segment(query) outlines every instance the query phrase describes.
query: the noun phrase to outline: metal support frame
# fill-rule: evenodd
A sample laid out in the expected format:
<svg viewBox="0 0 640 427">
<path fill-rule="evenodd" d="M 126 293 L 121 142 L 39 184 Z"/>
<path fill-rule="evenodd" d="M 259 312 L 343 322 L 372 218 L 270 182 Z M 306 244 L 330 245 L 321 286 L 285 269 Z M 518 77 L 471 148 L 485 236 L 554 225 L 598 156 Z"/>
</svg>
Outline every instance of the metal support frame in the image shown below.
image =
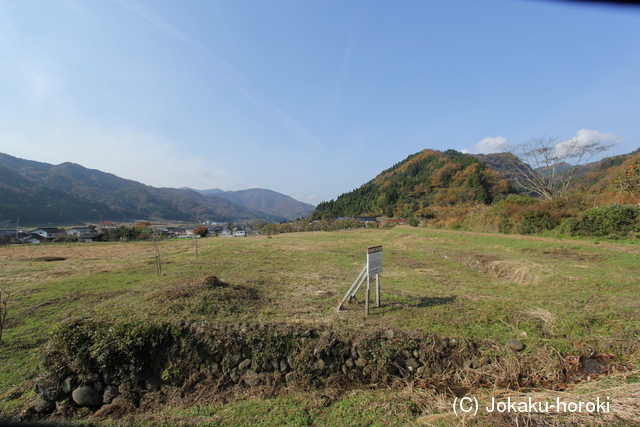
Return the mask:
<svg viewBox="0 0 640 427">
<path fill-rule="evenodd" d="M 366 281 L 365 308 L 366 314 L 369 314 L 370 302 L 370 290 L 371 286 L 370 279 L 371 276 L 368 273 L 368 265 L 365 266 L 342 299 L 337 308 L 337 312 L 341 310 L 346 302 L 350 302 L 355 299 L 357 293 L 366 279 Z M 376 274 L 376 307 L 380 307 L 380 285 L 379 274 Z"/>
<path fill-rule="evenodd" d="M 340 311 L 347 300 L 347 298 L 349 302 L 354 299 L 356 294 L 367 276 L 367 264 L 365 266 L 344 296 L 337 308 L 338 311 Z"/>
</svg>

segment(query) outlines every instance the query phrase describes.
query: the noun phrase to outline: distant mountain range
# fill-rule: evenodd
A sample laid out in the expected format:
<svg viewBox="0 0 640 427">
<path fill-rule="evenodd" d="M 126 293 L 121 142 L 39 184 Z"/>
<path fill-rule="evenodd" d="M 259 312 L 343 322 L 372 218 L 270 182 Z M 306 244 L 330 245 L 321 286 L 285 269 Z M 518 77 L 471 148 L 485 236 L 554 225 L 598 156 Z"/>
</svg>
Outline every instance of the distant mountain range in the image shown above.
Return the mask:
<svg viewBox="0 0 640 427">
<path fill-rule="evenodd" d="M 442 151 L 426 149 L 407 157 L 360 187 L 333 200 L 319 204 L 317 208 L 274 191 L 256 188 L 238 191 L 224 191 L 220 189 L 196 190 L 189 188 L 157 188 L 69 162 L 57 165 L 21 159 L 0 152 L 0 222 L 17 218 L 22 222 L 52 223 L 113 221 L 162 219 L 184 221 L 233 221 L 259 219 L 278 222 L 313 215 L 313 218 L 368 215 L 406 216 L 428 214 L 428 207 L 434 205 L 450 205 L 462 203 L 490 203 L 518 190 L 514 163 L 520 160 L 507 153 L 469 155 L 452 150 Z M 586 165 L 577 170 L 574 186 L 584 188 L 603 189 L 611 183 L 620 172 L 623 163 L 630 161 L 640 150 L 628 154 L 610 157 Z"/>
<path fill-rule="evenodd" d="M 316 209 L 313 205 L 300 202 L 288 196 L 271 190 L 255 188 L 245 190 L 233 191 L 225 191 L 217 188 L 206 190 L 193 190 L 205 195 L 212 195 L 220 197 L 239 205 L 252 208 L 272 215 L 279 216 L 289 219 L 295 219 L 308 216 Z"/>
<path fill-rule="evenodd" d="M 158 188 L 69 162 L 56 165 L 17 158 L 0 152 L 0 220 L 20 218 L 20 222 L 50 222 L 54 223 L 80 221 L 87 222 L 97 222 L 101 220 L 162 219 L 184 221 L 230 221 L 260 219 L 268 221 L 282 221 L 308 215 L 314 210 L 313 206 L 296 200 L 288 196 L 269 190 L 257 189 L 229 192 L 218 190 L 199 191 L 186 188 Z"/>
</svg>

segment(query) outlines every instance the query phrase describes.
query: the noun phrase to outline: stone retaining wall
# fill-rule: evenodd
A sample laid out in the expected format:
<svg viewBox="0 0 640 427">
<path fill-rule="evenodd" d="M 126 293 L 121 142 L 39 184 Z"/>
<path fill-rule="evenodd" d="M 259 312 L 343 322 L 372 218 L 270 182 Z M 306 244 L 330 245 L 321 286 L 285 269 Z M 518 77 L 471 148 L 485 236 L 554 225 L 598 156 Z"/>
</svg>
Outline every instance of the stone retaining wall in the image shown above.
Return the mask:
<svg viewBox="0 0 640 427">
<path fill-rule="evenodd" d="M 329 382 L 347 387 L 355 387 L 373 384 L 388 384 L 401 379 L 418 381 L 426 386 L 475 387 L 486 385 L 518 386 L 526 381 L 528 369 L 522 355 L 496 343 L 487 341 L 480 344 L 466 340 L 394 329 L 371 330 L 361 334 L 351 331 L 291 324 L 236 324 L 224 326 L 184 322 L 178 324 L 126 323 L 113 325 L 87 320 L 66 320 L 55 329 L 44 356 L 44 366 L 47 372 L 36 383 L 37 399 L 25 413 L 25 418 L 53 413 L 67 414 L 75 408 L 107 408 L 114 405 L 138 406 L 146 393 L 178 389 L 187 399 L 190 391 L 204 378 L 215 380 L 218 388 L 271 386 L 286 387 L 321 387 Z M 553 368 L 549 366 L 549 375 L 555 375 Z"/>
</svg>

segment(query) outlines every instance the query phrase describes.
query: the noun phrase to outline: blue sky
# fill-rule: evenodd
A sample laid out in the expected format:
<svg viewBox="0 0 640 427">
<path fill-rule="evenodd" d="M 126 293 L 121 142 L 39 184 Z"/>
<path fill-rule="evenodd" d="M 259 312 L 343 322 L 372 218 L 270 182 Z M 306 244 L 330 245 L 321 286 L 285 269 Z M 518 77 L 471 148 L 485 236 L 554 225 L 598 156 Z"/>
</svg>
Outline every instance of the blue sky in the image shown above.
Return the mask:
<svg viewBox="0 0 640 427">
<path fill-rule="evenodd" d="M 271 189 L 313 204 L 332 199 L 365 183 L 384 169 L 425 148 L 487 153 L 538 137 L 593 140 L 615 144 L 609 155 L 626 153 L 640 147 L 640 8 L 618 7 L 546 1 L 504 0 L 407 1 L 287 0 L 206 0 L 0 0 L 0 153 L 56 164 L 69 161 L 155 186 L 234 190 L 258 187 Z"/>
</svg>

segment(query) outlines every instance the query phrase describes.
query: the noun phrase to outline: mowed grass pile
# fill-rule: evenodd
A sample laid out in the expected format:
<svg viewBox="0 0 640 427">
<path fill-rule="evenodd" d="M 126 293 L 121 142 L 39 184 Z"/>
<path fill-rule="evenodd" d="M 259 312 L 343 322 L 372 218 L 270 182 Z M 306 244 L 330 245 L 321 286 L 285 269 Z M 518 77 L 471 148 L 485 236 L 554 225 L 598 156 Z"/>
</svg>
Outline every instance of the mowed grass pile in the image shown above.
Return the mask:
<svg viewBox="0 0 640 427">
<path fill-rule="evenodd" d="M 10 292 L 7 321 L 0 349 L 0 393 L 1 417 L 11 416 L 33 397 L 33 381 L 40 372 L 40 359 L 53 326 L 66 318 L 88 318 L 116 322 L 138 319 L 226 323 L 287 322 L 338 327 L 353 330 L 377 327 L 403 328 L 481 341 L 519 339 L 527 345 L 525 352 L 533 353 L 544 346 L 563 356 L 606 352 L 634 369 L 639 369 L 640 305 L 640 246 L 634 245 L 520 236 L 507 236 L 420 229 L 403 226 L 390 229 L 288 234 L 247 238 L 207 238 L 196 240 L 159 242 L 50 244 L 39 246 L 9 246 L 0 248 L 1 285 Z M 273 413 L 275 426 L 279 424 L 271 405 L 289 404 L 294 411 L 277 415 L 291 425 L 342 425 L 340 413 L 367 412 L 386 425 L 407 422 L 427 409 L 398 390 L 385 393 L 371 391 L 361 394 L 322 398 L 310 393 L 272 400 L 240 400 L 236 405 L 171 413 L 172 420 L 206 418 L 215 425 L 245 423 L 236 417 Z M 366 247 L 382 244 L 385 270 L 381 276 L 382 306 L 365 315 L 363 289 L 358 296 L 359 302 L 348 304 L 343 312 L 336 312 L 337 304 L 365 264 Z M 213 274 L 227 285 L 204 298 L 191 298 L 194 284 Z"/>
</svg>

